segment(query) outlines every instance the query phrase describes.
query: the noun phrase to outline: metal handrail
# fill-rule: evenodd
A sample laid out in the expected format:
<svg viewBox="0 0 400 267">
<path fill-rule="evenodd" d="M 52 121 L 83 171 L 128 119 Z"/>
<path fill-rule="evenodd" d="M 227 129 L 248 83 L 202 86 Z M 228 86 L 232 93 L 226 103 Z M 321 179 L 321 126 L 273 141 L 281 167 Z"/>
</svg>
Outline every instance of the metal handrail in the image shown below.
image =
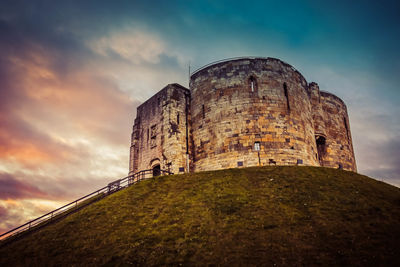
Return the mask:
<svg viewBox="0 0 400 267">
<path fill-rule="evenodd" d="M 130 186 L 142 180 L 149 179 L 155 177 L 153 174 L 153 169 L 143 170 L 136 173 L 110 183 L 106 186 L 99 189 L 93 192 L 75 200 L 63 206 L 43 215 L 28 222 L 10 230 L 0 235 L 0 240 L 5 240 L 5 239 L 25 231 L 29 230 L 38 225 L 52 220 L 58 215 L 62 213 L 69 214 L 65 212 L 71 211 L 75 208 L 77 208 L 79 204 L 93 197 L 102 194 L 104 198 L 104 196 L 112 194 L 122 189 Z M 160 175 L 172 175 L 173 173 L 169 171 L 165 170 L 159 170 Z M 147 177 L 146 174 L 150 174 L 152 176 Z M 88 205 L 94 202 L 94 201 L 86 204 Z"/>
<path fill-rule="evenodd" d="M 277 59 L 277 58 L 270 57 L 254 56 L 244 56 L 240 57 L 236 57 L 228 58 L 220 60 L 215 61 L 198 68 L 194 71 L 190 73 L 190 77 L 191 76 L 204 69 L 208 68 L 208 67 L 216 64 L 230 61 L 234 60 L 247 59 L 269 59 Z M 278 60 L 286 64 L 291 67 L 293 71 L 297 71 L 294 67 L 287 63 L 283 61 L 278 59 Z"/>
<path fill-rule="evenodd" d="M 229 61 L 233 60 L 246 59 L 254 59 L 258 58 L 263 59 L 268 59 L 268 57 L 264 57 L 248 56 L 243 56 L 241 57 L 236 57 L 228 58 L 220 60 L 215 61 L 207 64 L 201 67 L 190 73 L 190 77 L 191 76 L 203 69 L 204 69 L 212 65 Z"/>
</svg>

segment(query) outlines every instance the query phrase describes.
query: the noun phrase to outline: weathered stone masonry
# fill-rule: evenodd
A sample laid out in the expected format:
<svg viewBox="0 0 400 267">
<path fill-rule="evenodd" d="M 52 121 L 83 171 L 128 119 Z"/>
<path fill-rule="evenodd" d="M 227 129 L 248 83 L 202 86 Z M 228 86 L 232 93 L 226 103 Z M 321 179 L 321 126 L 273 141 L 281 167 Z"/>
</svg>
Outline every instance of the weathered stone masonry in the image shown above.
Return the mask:
<svg viewBox="0 0 400 267">
<path fill-rule="evenodd" d="M 172 84 L 167 86 L 144 103 L 137 108 L 137 116 L 134 123 L 131 141 L 130 156 L 130 173 L 134 173 L 141 170 L 151 169 L 158 166 L 163 169 L 176 173 L 187 170 L 186 166 L 189 141 L 189 116 L 190 94 L 189 90 L 177 84 Z"/>
<path fill-rule="evenodd" d="M 324 166 L 356 171 L 356 166 L 346 106 L 342 100 L 333 94 L 321 91 L 316 83 L 308 84 L 304 77 L 291 66 L 277 59 L 269 58 L 243 58 L 224 61 L 204 67 L 193 73 L 190 80 L 190 90 L 176 84 L 170 84 L 139 107 L 133 128 L 130 161 L 130 174 L 157 166 L 175 173 L 275 164 L 280 165 L 299 165 Z"/>
</svg>

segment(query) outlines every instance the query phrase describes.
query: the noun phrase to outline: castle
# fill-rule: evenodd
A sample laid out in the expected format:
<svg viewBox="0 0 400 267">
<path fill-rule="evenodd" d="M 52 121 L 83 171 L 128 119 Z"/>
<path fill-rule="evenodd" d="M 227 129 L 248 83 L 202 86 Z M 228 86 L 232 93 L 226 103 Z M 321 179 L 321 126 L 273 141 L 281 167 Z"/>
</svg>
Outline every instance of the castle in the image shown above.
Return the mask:
<svg viewBox="0 0 400 267">
<path fill-rule="evenodd" d="M 191 74 L 189 89 L 177 84 L 168 85 L 137 108 L 137 116 L 134 123 L 131 141 L 129 174 L 148 169 L 156 171 L 160 169 L 168 170 L 174 173 L 192 172 L 230 168 L 271 165 L 298 165 L 321 166 L 356 171 L 356 166 L 346 105 L 340 98 L 330 93 L 319 90 L 319 86 L 313 82 L 309 83 L 296 69 L 281 60 L 273 58 L 247 57 L 220 61 L 204 66 Z"/>
</svg>

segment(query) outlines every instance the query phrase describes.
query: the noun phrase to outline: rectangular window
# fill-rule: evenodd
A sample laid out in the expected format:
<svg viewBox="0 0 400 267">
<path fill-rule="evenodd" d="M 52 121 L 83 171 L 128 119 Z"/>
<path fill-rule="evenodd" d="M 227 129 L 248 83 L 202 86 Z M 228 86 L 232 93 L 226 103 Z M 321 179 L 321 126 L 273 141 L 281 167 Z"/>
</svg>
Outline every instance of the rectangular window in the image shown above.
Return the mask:
<svg viewBox="0 0 400 267">
<path fill-rule="evenodd" d="M 205 107 L 206 106 L 202 105 L 202 114 L 203 120 L 205 117 Z"/>
<path fill-rule="evenodd" d="M 239 167 L 243 166 L 243 161 L 238 161 L 237 164 L 238 168 Z"/>
<path fill-rule="evenodd" d="M 179 167 L 179 172 L 184 172 L 184 167 Z"/>
<path fill-rule="evenodd" d="M 156 145 L 157 129 L 157 125 L 153 125 L 150 130 L 151 138 L 150 142 L 150 146 L 151 148 L 156 147 L 157 143 Z"/>
<path fill-rule="evenodd" d="M 177 118 L 177 123 L 179 126 L 180 120 L 180 115 L 178 111 Z"/>
<path fill-rule="evenodd" d="M 260 151 L 260 141 L 259 143 L 258 141 L 254 143 L 254 150 L 256 151 Z"/>
</svg>

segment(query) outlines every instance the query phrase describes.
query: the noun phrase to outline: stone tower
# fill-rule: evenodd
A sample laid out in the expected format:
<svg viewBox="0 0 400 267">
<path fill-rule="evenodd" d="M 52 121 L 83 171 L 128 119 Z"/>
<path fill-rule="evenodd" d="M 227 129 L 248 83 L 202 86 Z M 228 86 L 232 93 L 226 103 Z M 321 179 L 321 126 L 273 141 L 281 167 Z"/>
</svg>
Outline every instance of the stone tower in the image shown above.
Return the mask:
<svg viewBox="0 0 400 267">
<path fill-rule="evenodd" d="M 157 167 L 177 173 L 182 172 L 211 170 L 240 167 L 259 166 L 274 164 L 279 165 L 299 165 L 322 166 L 356 171 L 356 166 L 346 106 L 342 100 L 333 94 L 321 91 L 316 83 L 308 84 L 304 77 L 290 65 L 274 58 L 238 58 L 210 64 L 192 73 L 190 80 L 190 90 L 176 84 L 169 85 L 140 106 L 138 108 L 132 135 L 130 163 L 130 174 L 146 169 Z"/>
</svg>

